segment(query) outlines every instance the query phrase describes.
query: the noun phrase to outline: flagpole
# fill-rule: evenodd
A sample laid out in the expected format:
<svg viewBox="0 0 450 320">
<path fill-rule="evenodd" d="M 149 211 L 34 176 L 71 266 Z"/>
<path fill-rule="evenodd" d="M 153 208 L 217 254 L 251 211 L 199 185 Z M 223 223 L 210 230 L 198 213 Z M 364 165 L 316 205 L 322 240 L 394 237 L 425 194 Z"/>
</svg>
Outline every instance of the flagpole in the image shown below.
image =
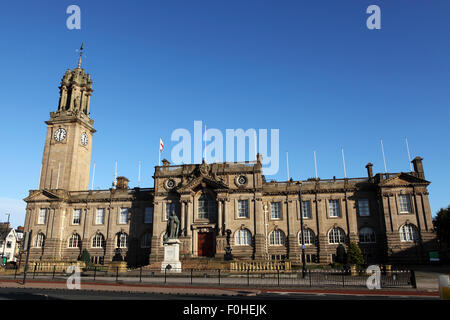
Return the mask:
<svg viewBox="0 0 450 320">
<path fill-rule="evenodd" d="M 286 152 L 286 157 L 287 173 L 287 178 L 288 182 L 290 180 L 289 165 L 288 156 L 288 152 Z"/>
<path fill-rule="evenodd" d="M 117 183 L 117 161 L 115 161 L 115 167 L 114 182 L 114 187 L 116 187 Z"/>
<path fill-rule="evenodd" d="M 318 178 L 317 169 L 317 161 L 316 156 L 316 152 L 314 149 L 314 156 L 315 170 L 315 176 L 316 180 Z"/>
<path fill-rule="evenodd" d="M 141 169 L 141 162 L 139 159 L 139 163 L 138 178 L 138 187 L 140 187 L 140 183 Z"/>
<path fill-rule="evenodd" d="M 205 123 L 205 127 L 204 142 L 204 156 L 203 156 L 205 163 L 206 161 L 206 151 L 207 135 L 207 127 Z"/>
<path fill-rule="evenodd" d="M 342 157 L 344 172 L 344 178 L 347 178 L 346 171 L 345 159 L 344 154 L 344 150 L 342 147 Z"/>
<path fill-rule="evenodd" d="M 158 166 L 160 166 L 160 162 L 161 152 L 161 142 L 162 140 L 160 136 L 160 140 L 158 152 L 159 153 Z"/>
<path fill-rule="evenodd" d="M 407 137 L 405 137 L 407 150 L 408 154 L 409 161 L 410 171 L 413 171 L 411 159 L 409 147 Z"/>
<path fill-rule="evenodd" d="M 383 143 L 381 138 L 380 140 L 381 142 L 382 152 L 384 164 L 385 173 L 387 173 L 386 161 L 385 156 Z"/>
</svg>

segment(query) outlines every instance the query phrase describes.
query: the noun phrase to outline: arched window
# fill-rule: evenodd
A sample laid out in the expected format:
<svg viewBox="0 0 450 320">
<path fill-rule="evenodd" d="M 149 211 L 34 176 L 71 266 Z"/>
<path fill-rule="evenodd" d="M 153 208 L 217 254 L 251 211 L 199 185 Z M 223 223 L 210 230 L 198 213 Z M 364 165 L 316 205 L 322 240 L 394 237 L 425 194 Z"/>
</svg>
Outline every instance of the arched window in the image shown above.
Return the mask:
<svg viewBox="0 0 450 320">
<path fill-rule="evenodd" d="M 400 229 L 400 238 L 402 242 L 415 242 L 419 240 L 419 236 L 418 231 L 415 225 L 411 224 L 404 224 Z"/>
<path fill-rule="evenodd" d="M 142 236 L 141 241 L 141 248 L 150 248 L 151 246 L 151 235 L 150 233 L 146 233 Z"/>
<path fill-rule="evenodd" d="M 105 243 L 104 236 L 100 233 L 99 233 L 95 235 L 92 242 L 92 247 L 95 248 L 100 248 L 105 247 Z"/>
<path fill-rule="evenodd" d="M 315 235 L 313 231 L 311 229 L 307 228 L 305 229 L 304 230 L 304 244 L 307 245 L 313 245 L 315 242 Z M 299 243 L 301 246 L 302 242 L 302 234 L 300 231 L 299 236 Z"/>
<path fill-rule="evenodd" d="M 276 246 L 280 245 L 280 246 L 285 244 L 285 236 L 283 231 L 279 230 L 274 230 L 270 235 L 270 245 L 272 246 Z"/>
<path fill-rule="evenodd" d="M 375 233 L 373 229 L 369 227 L 365 227 L 359 230 L 359 242 L 362 243 L 375 243 L 376 241 Z"/>
<path fill-rule="evenodd" d="M 78 234 L 74 234 L 69 238 L 68 247 L 71 248 L 79 248 L 81 243 L 81 238 Z"/>
<path fill-rule="evenodd" d="M 344 243 L 345 241 L 345 233 L 342 229 L 338 227 L 335 227 L 329 231 L 329 243 L 331 244 L 335 244 Z"/>
<path fill-rule="evenodd" d="M 198 218 L 201 219 L 207 219 L 211 217 L 212 217 L 214 208 L 214 202 L 207 194 L 203 193 L 198 199 Z"/>
<path fill-rule="evenodd" d="M 127 248 L 128 246 L 128 236 L 127 234 L 122 232 L 117 234 L 117 248 Z"/>
<path fill-rule="evenodd" d="M 252 241 L 252 237 L 251 232 L 247 229 L 240 229 L 242 230 L 238 230 L 235 234 L 235 245 L 251 245 Z"/>
<path fill-rule="evenodd" d="M 35 239 L 35 247 L 38 248 L 43 248 L 45 244 L 45 235 L 42 233 L 38 233 L 38 234 Z"/>
</svg>

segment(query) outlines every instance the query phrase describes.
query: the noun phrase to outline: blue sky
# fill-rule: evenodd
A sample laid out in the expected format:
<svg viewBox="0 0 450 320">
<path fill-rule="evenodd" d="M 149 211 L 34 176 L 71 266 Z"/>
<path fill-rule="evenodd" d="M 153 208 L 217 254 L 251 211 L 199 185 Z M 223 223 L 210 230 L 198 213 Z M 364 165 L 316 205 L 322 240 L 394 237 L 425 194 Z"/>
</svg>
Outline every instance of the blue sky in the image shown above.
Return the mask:
<svg viewBox="0 0 450 320">
<path fill-rule="evenodd" d="M 410 171 L 405 143 L 407 136 L 412 156 L 424 157 L 425 177 L 430 181 L 430 200 L 433 213 L 450 204 L 448 183 L 450 176 L 449 120 L 450 34 L 450 1 L 304 1 L 218 0 L 164 1 L 5 1 L 0 4 L 0 61 L 1 65 L 0 90 L 2 153 L 0 160 L 0 221 L 7 218 L 4 213 L 10 212 L 13 226 L 24 225 L 24 199 L 30 189 L 37 189 L 46 129 L 45 121 L 57 107 L 59 83 L 66 69 L 76 67 L 78 47 L 85 42 L 84 68 L 92 75 L 94 91 L 91 102 L 91 113 L 97 132 L 94 137 L 92 159 L 96 163 L 95 188 L 110 188 L 114 172 L 114 162 L 118 160 L 118 173 L 129 178 L 131 187 L 137 186 L 138 162 L 142 161 L 141 186 L 151 186 L 154 167 L 158 162 L 159 137 L 163 138 L 166 148 L 161 157 L 169 158 L 171 149 L 176 143 L 169 140 L 174 129 L 183 128 L 193 131 L 194 120 L 202 120 L 208 127 L 221 130 L 243 128 L 280 129 L 280 166 L 278 174 L 266 178 L 286 180 L 285 153 L 289 152 L 290 175 L 297 180 L 314 176 L 313 150 L 317 151 L 319 178 L 344 177 L 340 148 L 345 150 L 347 177 L 366 176 L 365 164 L 372 161 L 375 172 L 384 172 L 380 138 L 384 143 L 388 172 Z M 381 7 L 381 30 L 370 30 L 366 27 L 367 7 L 373 3 Z M 81 30 L 68 30 L 66 9 L 71 3 L 81 7 Z"/>
</svg>

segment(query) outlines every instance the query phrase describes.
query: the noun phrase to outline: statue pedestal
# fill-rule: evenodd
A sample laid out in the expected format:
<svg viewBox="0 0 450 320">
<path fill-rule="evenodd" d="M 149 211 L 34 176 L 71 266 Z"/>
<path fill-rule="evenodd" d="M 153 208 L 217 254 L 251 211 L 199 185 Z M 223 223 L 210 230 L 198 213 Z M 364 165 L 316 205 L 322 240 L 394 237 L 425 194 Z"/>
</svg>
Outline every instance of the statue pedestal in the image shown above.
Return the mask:
<svg viewBox="0 0 450 320">
<path fill-rule="evenodd" d="M 125 261 L 112 261 L 108 266 L 108 274 L 115 275 L 113 274 L 120 273 L 125 273 L 127 270 L 127 262 Z"/>
<path fill-rule="evenodd" d="M 181 263 L 179 259 L 179 252 L 180 240 L 176 239 L 169 239 L 164 245 L 164 259 L 161 266 L 161 272 L 174 273 L 179 273 L 182 271 L 181 267 Z"/>
</svg>

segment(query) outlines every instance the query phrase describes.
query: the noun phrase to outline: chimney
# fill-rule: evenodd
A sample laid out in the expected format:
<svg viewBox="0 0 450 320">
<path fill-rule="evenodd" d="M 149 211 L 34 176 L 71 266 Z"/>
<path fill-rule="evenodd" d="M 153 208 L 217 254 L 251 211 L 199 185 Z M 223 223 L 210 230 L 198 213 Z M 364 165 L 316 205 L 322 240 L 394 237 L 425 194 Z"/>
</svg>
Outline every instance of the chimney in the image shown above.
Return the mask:
<svg viewBox="0 0 450 320">
<path fill-rule="evenodd" d="M 116 188 L 119 189 L 128 189 L 128 185 L 129 179 L 123 176 L 119 176 L 118 178 L 117 176 L 117 183 Z"/>
<path fill-rule="evenodd" d="M 414 167 L 414 171 L 420 179 L 425 179 L 424 174 L 423 166 L 422 162 L 423 158 L 416 156 L 412 161 Z"/>
<path fill-rule="evenodd" d="M 372 181 L 373 179 L 373 168 L 372 170 L 373 164 L 369 162 L 366 166 L 367 171 L 368 175 L 369 181 Z"/>
</svg>

